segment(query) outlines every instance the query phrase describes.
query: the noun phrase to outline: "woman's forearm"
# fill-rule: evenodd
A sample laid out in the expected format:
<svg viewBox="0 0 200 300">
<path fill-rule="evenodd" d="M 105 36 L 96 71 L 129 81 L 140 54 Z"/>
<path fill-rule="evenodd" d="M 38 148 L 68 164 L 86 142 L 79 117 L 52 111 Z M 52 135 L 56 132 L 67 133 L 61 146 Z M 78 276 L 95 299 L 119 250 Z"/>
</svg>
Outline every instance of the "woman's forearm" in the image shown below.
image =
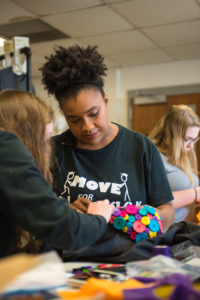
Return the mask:
<svg viewBox="0 0 200 300">
<path fill-rule="evenodd" d="M 175 191 L 173 192 L 174 200 L 172 202 L 173 207 L 175 208 L 179 208 L 190 204 L 196 201 L 198 201 L 198 196 L 200 199 L 200 190 L 198 194 L 198 188 L 196 188 L 196 192 L 194 188 L 191 188 L 191 189 Z M 199 193 L 199 197 L 198 195 Z"/>
</svg>

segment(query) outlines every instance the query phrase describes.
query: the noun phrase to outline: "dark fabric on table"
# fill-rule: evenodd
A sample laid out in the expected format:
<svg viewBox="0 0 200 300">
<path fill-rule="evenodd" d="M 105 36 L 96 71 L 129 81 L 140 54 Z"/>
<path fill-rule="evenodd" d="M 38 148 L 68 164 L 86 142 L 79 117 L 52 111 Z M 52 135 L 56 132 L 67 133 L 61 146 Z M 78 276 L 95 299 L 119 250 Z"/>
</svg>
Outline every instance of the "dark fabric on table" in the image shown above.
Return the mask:
<svg viewBox="0 0 200 300">
<path fill-rule="evenodd" d="M 136 243 L 130 239 L 129 235 L 117 230 L 110 224 L 108 224 L 106 232 L 104 234 L 95 244 L 88 246 L 76 251 L 64 251 L 62 255 L 65 261 L 88 261 L 122 263 L 146 259 L 152 257 L 152 250 L 155 245 L 166 245 L 171 246 L 172 258 L 174 253 L 190 245 L 200 246 L 200 227 L 196 224 L 189 222 L 183 221 L 175 224 L 170 227 L 167 232 L 153 238 L 149 238 L 138 243 Z"/>
</svg>

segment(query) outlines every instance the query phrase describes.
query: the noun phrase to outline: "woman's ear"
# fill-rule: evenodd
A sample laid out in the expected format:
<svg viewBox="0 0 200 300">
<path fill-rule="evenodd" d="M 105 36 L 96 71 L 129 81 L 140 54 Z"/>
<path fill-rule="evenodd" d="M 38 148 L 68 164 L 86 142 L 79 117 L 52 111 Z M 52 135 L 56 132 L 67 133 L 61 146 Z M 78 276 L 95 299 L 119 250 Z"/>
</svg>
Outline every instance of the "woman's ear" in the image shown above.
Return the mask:
<svg viewBox="0 0 200 300">
<path fill-rule="evenodd" d="M 109 100 L 108 97 L 107 93 L 104 93 L 104 99 L 106 104 L 108 105 Z"/>
</svg>

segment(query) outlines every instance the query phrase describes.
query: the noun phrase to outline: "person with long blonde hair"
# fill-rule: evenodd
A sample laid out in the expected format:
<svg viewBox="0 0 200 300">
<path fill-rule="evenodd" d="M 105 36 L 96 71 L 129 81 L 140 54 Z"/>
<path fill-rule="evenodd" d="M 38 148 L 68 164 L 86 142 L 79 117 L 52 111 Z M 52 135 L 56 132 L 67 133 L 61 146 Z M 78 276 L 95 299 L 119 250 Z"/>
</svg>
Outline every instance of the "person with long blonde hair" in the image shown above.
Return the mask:
<svg viewBox="0 0 200 300">
<path fill-rule="evenodd" d="M 194 205 L 194 203 L 200 203 L 200 192 L 197 162 L 197 158 L 194 145 L 199 140 L 200 120 L 198 116 L 191 107 L 182 104 L 180 105 L 172 105 L 165 114 L 159 121 L 150 133 L 149 137 L 157 147 L 161 154 L 165 167 L 169 183 L 173 192 L 174 199 L 172 203 L 175 209 L 175 217 L 174 222 L 178 222 L 183 220 L 188 216 L 190 205 Z"/>
<path fill-rule="evenodd" d="M 51 151 L 49 140 L 51 133 L 52 124 L 54 119 L 54 113 L 51 107 L 47 106 L 42 100 L 32 94 L 28 94 L 23 92 L 12 90 L 8 90 L 1 93 L 0 110 L 0 123 L 1 127 L 15 134 L 23 142 L 34 158 L 36 166 L 44 176 L 47 181 L 52 185 L 52 177 L 49 166 L 49 162 Z M 37 252 L 41 251 L 43 247 L 43 243 L 35 239 L 33 235 L 18 226 L 17 229 L 17 236 L 15 248 L 15 252 Z"/>
<path fill-rule="evenodd" d="M 95 242 L 103 233 L 113 211 L 114 207 L 110 205 L 108 200 L 96 203 L 92 203 L 88 208 L 88 214 L 81 214 L 72 209 L 68 203 L 62 198 L 57 197 L 51 188 L 52 178 L 49 168 L 50 153 L 49 134 L 47 131 L 47 126 L 52 120 L 52 111 L 42 100 L 30 93 L 17 90 L 5 90 L 0 93 L 0 206 L 0 232 L 1 236 L 0 257 L 2 257 L 20 251 L 26 251 L 28 246 L 28 252 L 35 252 L 35 240 L 37 239 L 46 243 L 58 249 L 76 249 Z"/>
</svg>

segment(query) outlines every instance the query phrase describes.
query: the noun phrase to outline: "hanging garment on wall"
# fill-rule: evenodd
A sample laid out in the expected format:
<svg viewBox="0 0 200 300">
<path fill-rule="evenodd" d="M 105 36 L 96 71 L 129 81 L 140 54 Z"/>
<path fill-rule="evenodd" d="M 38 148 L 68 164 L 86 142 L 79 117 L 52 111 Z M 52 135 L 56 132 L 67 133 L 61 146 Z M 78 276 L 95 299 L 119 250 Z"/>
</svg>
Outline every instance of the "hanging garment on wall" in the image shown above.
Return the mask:
<svg viewBox="0 0 200 300">
<path fill-rule="evenodd" d="M 27 91 L 27 78 L 26 74 L 18 75 L 13 72 L 12 67 L 6 67 L 8 68 L 1 69 L 0 72 L 0 91 L 7 89 L 15 89 L 25 91 Z M 30 92 L 35 93 L 35 90 L 33 85 L 31 82 L 30 87 Z"/>
</svg>

